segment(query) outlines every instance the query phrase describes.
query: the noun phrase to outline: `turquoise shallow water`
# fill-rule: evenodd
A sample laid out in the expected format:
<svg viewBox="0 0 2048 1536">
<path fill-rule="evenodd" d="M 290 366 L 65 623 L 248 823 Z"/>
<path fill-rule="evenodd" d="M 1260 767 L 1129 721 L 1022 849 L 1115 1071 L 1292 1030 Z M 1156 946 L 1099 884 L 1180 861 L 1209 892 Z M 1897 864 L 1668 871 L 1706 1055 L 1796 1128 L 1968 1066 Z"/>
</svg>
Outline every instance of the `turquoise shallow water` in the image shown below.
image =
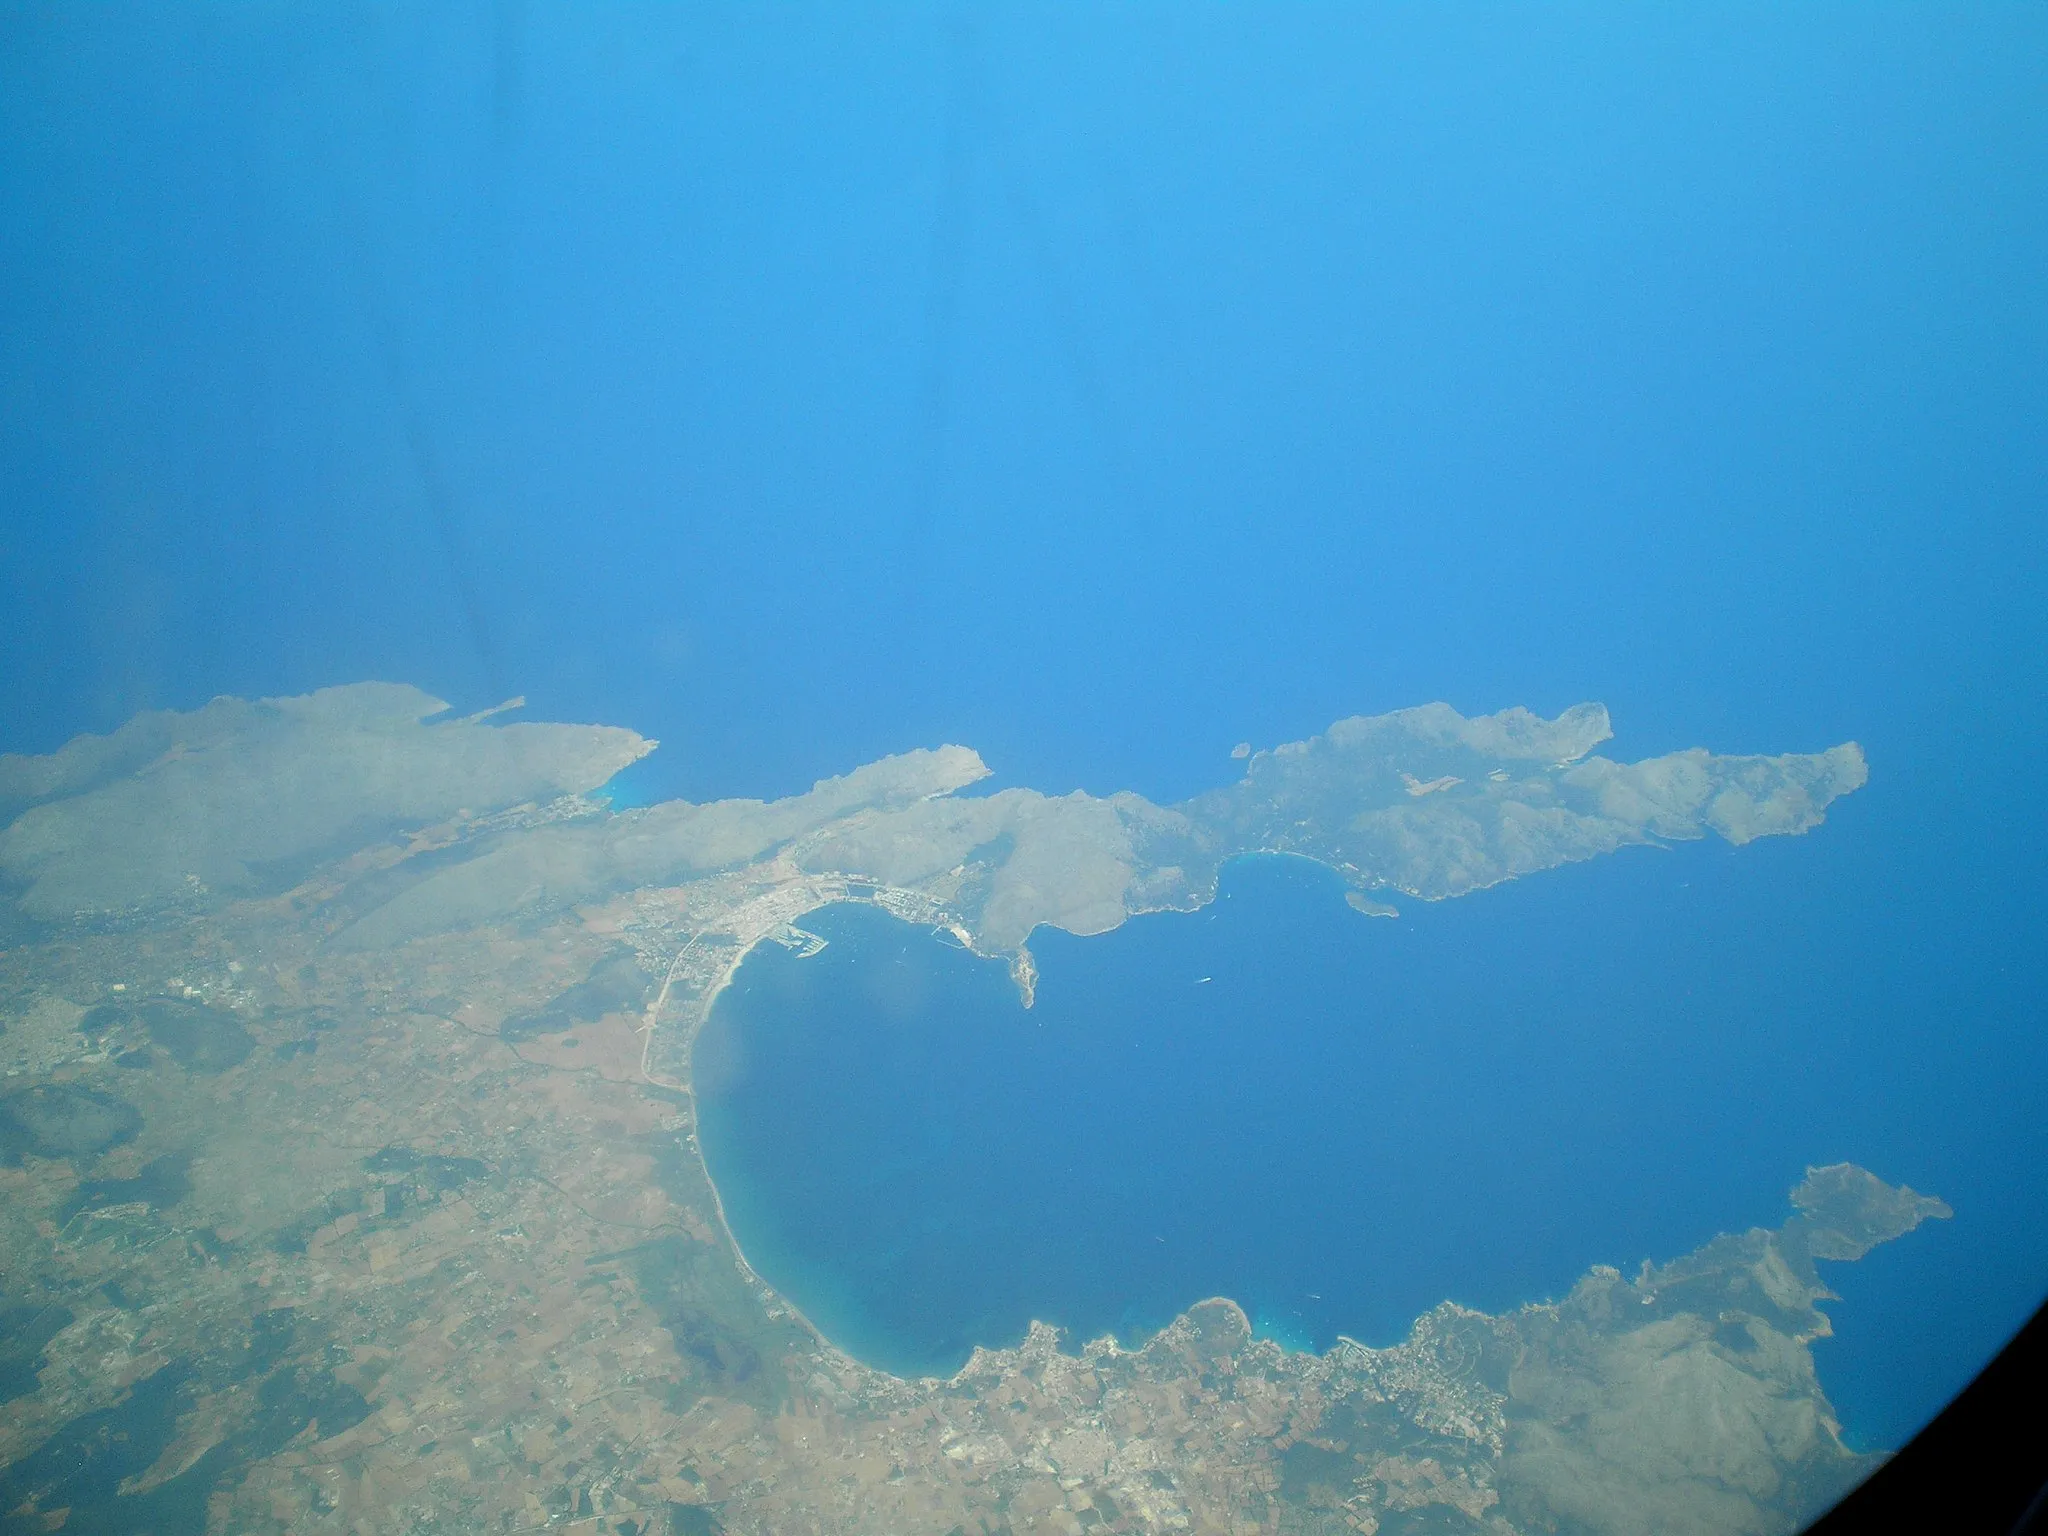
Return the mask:
<svg viewBox="0 0 2048 1536">
<path fill-rule="evenodd" d="M 1326 1347 L 1340 1333 L 1384 1344 L 1444 1297 L 1493 1310 L 1557 1294 L 1589 1265 L 1675 1256 L 1723 1231 L 1782 1220 L 1785 1192 L 1808 1164 L 1847 1158 L 1953 1200 L 1960 1215 L 1831 1275 L 1850 1297 L 1820 1364 L 1855 1439 L 1894 1442 L 1936 1408 L 1975 1349 L 1995 1346 L 2000 1282 L 2021 1309 L 2041 1256 L 2000 1250 L 2040 1182 L 2022 1129 L 1980 1118 L 1976 1142 L 1959 1149 L 1944 1127 L 1954 1096 L 2039 1047 L 1986 1025 L 1984 1051 L 1966 1064 L 1944 1046 L 1939 1012 L 1919 1006 L 1912 953 L 1884 940 L 1892 902 L 1847 837 L 1634 852 L 1380 921 L 1350 911 L 1334 876 L 1302 861 L 1258 858 L 1230 867 L 1218 902 L 1197 914 L 1155 914 L 1093 939 L 1041 931 L 1037 1007 L 1021 1009 L 1004 970 L 864 906 L 833 907 L 807 921 L 830 945 L 807 960 L 770 945 L 745 963 L 699 1043 L 704 1150 L 747 1256 L 844 1347 L 897 1372 L 950 1372 L 974 1344 L 1013 1342 L 1034 1316 L 1086 1335 L 1141 1336 L 1204 1295 L 1236 1297 L 1266 1333 L 1296 1347 Z"/>
</svg>

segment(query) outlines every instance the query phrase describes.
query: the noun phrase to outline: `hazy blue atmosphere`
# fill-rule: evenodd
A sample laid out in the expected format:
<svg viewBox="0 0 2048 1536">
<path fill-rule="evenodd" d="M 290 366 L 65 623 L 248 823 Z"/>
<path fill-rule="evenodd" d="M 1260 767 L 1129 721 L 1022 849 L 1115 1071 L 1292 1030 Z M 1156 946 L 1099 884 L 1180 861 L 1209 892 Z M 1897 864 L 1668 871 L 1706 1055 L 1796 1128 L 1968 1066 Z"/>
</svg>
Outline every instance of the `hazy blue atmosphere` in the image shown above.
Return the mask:
<svg viewBox="0 0 2048 1536">
<path fill-rule="evenodd" d="M 1195 1208 L 1171 1261 L 1127 1254 L 1129 1190 L 1053 1182 L 1075 1241 L 977 1293 L 953 1257 L 935 1351 L 975 1322 L 1066 1305 L 1076 1324 L 1140 1322 L 1230 1283 L 1323 1293 L 1300 1327 L 1385 1337 L 1443 1293 L 1495 1308 L 1779 1214 L 1803 1166 L 1845 1157 L 1952 1202 L 1957 1217 L 1829 1275 L 1844 1297 L 1820 1368 L 1855 1438 L 1894 1442 L 1935 1408 L 2048 1291 L 2047 826 L 2037 796 L 2048 745 L 2048 11 L 2028 5 L 1480 8 L 567 7 L 503 1 L 494 7 L 0 8 L 0 751 L 42 751 L 145 709 L 378 678 L 415 682 L 468 711 L 522 693 L 534 718 L 626 724 L 664 742 L 632 775 L 639 796 L 778 795 L 910 746 L 968 743 L 1010 784 L 1179 798 L 1232 778 L 1231 745 L 1301 739 L 1339 717 L 1443 699 L 1467 712 L 1605 701 L 1625 754 L 1866 749 L 1871 783 L 1808 838 L 1628 856 L 1368 925 L 1313 874 L 1238 867 L 1216 912 L 1141 919 L 1109 938 L 1039 937 L 1039 1007 L 1018 1012 L 1002 970 L 842 914 L 818 958 L 757 957 L 720 1028 L 746 1035 L 733 1107 L 797 1095 L 834 1158 L 972 1128 L 1017 1155 L 987 1166 L 1028 1184 L 1044 1143 L 1173 1149 L 1156 1189 L 1203 1176 L 1203 1147 L 1293 1184 Z M 917 1012 L 891 1037 L 835 977 L 892 947 L 993 1035 L 969 1052 L 958 1019 Z M 1174 1056 L 1189 1028 L 1244 1056 L 1255 1111 L 1203 1132 L 1161 1108 L 1170 1089 L 1222 1116 L 1213 1063 Z M 728 1147 L 762 1222 L 797 1219 L 820 1189 L 775 1181 L 799 1143 L 741 1144 Z M 977 1191 L 914 1160 L 884 1188 L 933 1197 L 905 1230 L 962 1218 Z M 1349 1118 L 1333 1066 L 1405 1087 L 1389 1119 Z M 1443 1160 L 1394 1132 L 1442 1110 L 1474 1128 Z M 1356 1272 L 1371 1218 L 1413 1229 L 1397 1263 Z M 1119 1117 L 1094 1066 L 1135 1055 L 1129 1098 L 1164 1121 Z M 1031 1067 L 1050 1091 L 975 1109 L 999 1073 Z M 1291 1007 L 1284 1050 L 1232 1030 Z M 1299 1102 L 1334 1139 L 1278 1138 Z M 841 1287 L 889 1257 L 847 1252 Z"/>
</svg>

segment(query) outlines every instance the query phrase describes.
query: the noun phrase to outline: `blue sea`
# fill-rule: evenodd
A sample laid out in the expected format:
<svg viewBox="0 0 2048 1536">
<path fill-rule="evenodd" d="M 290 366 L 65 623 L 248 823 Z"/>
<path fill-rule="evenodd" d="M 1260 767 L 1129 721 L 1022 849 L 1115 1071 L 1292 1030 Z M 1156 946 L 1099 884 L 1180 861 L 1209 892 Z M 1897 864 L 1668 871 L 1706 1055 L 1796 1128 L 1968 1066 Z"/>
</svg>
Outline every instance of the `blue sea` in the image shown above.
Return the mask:
<svg viewBox="0 0 2048 1536">
<path fill-rule="evenodd" d="M 1013 1344 L 1032 1318 L 1135 1343 L 1197 1299 L 1227 1294 L 1284 1344 L 1325 1349 L 1340 1334 L 1387 1345 L 1444 1298 L 1494 1311 L 1561 1295 L 1589 1265 L 1673 1258 L 1723 1231 L 1779 1223 L 1805 1166 L 1847 1159 L 1952 1200 L 1959 1214 L 1827 1276 L 1851 1298 L 1819 1355 L 1824 1381 L 1859 1443 L 1897 1443 L 1961 1381 L 1969 1356 L 1925 1357 L 1929 1342 L 1977 1351 L 2020 1320 L 2045 1252 L 2035 1225 L 2046 1146 L 2037 1123 L 1995 1129 L 1981 1108 L 2048 1068 L 2028 993 L 1994 980 L 1955 997 L 1928 976 L 1915 939 L 1939 938 L 1866 852 L 1875 817 L 1850 814 L 1804 843 L 1642 849 L 1380 921 L 1350 910 L 1335 876 L 1301 859 L 1265 857 L 1230 864 L 1217 902 L 1196 914 L 1149 914 L 1104 937 L 1039 932 L 1037 1005 L 1024 1011 L 1004 968 L 867 906 L 836 906 L 805 921 L 829 946 L 809 959 L 769 945 L 745 962 L 697 1048 L 703 1146 L 742 1248 L 831 1337 L 871 1363 L 906 1374 L 951 1374 L 974 1344 Z M 1959 1006 L 1973 1019 L 1973 1051 L 1959 1070 L 1952 1023 Z M 2011 1156 L 1979 1155 L 1994 1136 Z"/>
<path fill-rule="evenodd" d="M 1873 779 L 1807 839 L 1631 854 L 1368 924 L 1308 870 L 1236 866 L 1217 907 L 1082 941 L 1042 934 L 1040 1005 L 1017 1011 L 999 969 L 841 912 L 822 956 L 755 960 L 718 1025 L 743 1045 L 731 1106 L 783 1095 L 814 1105 L 813 1161 L 724 1120 L 713 1150 L 761 1262 L 875 1359 L 938 1362 L 1033 1315 L 1138 1332 L 1197 1294 L 1229 1289 L 1287 1338 L 1388 1337 L 1442 1295 L 1498 1307 L 1779 1213 L 1803 1165 L 1847 1157 L 1951 1200 L 1957 1217 L 1832 1273 L 1841 1335 L 1818 1346 L 1824 1379 L 1867 1442 L 1896 1442 L 2048 1292 L 2048 1064 L 2044 1057 L 2048 725 L 2048 12 L 2036 5 L 1422 6 L 572 6 L 500 1 L 423 7 L 15 5 L 0 15 L 0 750 L 44 750 L 147 709 L 387 677 L 472 710 L 524 693 L 531 717 L 630 725 L 662 740 L 617 802 L 788 793 L 886 753 L 953 740 L 982 750 L 1002 783 L 1178 799 L 1229 778 L 1231 745 L 1298 740 L 1342 716 L 1443 699 L 1467 712 L 1605 701 L 1622 756 L 1867 747 Z M 914 978 L 926 1001 L 885 1019 L 860 998 L 859 967 Z M 889 1272 L 935 1287 L 920 1321 L 876 1311 Z M 875 1194 L 817 1227 L 857 1169 Z"/>
</svg>

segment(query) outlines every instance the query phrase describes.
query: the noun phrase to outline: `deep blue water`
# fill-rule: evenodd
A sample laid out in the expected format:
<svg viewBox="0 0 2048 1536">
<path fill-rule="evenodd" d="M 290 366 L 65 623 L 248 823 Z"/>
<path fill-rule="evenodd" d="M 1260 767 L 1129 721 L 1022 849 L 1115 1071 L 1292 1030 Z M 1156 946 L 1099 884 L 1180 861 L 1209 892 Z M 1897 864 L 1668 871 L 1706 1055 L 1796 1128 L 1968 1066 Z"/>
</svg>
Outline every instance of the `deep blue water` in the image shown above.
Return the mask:
<svg viewBox="0 0 2048 1536">
<path fill-rule="evenodd" d="M 0 750 L 44 749 L 147 708 L 380 677 L 418 682 L 470 710 L 524 692 L 536 717 L 630 724 L 665 744 L 621 783 L 634 799 L 783 794 L 887 752 L 953 739 L 980 748 L 1005 782 L 1179 798 L 1223 779 L 1231 743 L 1298 739 L 1338 717 L 1443 698 L 1468 711 L 1605 700 L 1630 757 L 1690 746 L 1776 752 L 1862 739 L 1876 777 L 1816 838 L 1733 855 L 1731 913 L 1773 914 L 1713 963 L 1644 938 L 1632 982 L 1592 967 L 1584 984 L 1677 1009 L 1687 989 L 1799 1000 L 1680 1033 L 1723 1077 L 1692 1179 L 1668 1157 L 1669 1228 L 1575 1228 L 1445 1286 L 1558 1284 L 1597 1250 L 1679 1251 L 1732 1219 L 1769 1219 L 1802 1161 L 1848 1154 L 1952 1198 L 1957 1221 L 1839 1272 L 1846 1337 L 1821 1349 L 1852 1420 L 1882 1435 L 1977 1362 L 2048 1284 L 2038 1217 L 2048 870 L 2038 786 L 2048 723 L 2048 9 L 2022 4 L 1538 8 L 902 5 L 779 11 L 726 5 L 581 7 L 499 0 L 432 7 L 13 5 L 0 12 Z M 1537 954 L 1501 914 L 1569 911 L 1583 882 L 1647 880 L 1709 851 L 1562 875 L 1369 931 L 1366 945 Z M 1146 924 L 1092 945 L 1043 944 L 1051 993 L 1155 942 Z M 1600 1058 L 1669 1074 L 1652 1031 Z M 1737 1046 L 1784 1054 L 1767 1107 Z"/>
<path fill-rule="evenodd" d="M 1779 1222 L 1805 1165 L 1846 1159 L 1950 1199 L 1959 1213 L 1856 1265 L 1826 1266 L 1849 1300 L 1818 1358 L 1852 1436 L 1869 1445 L 1902 1441 L 2035 1301 L 2048 1243 L 2031 1218 L 2047 1193 L 2038 1083 L 2048 1062 L 2030 992 L 1988 977 L 1962 997 L 1930 984 L 1914 945 L 1916 896 L 1870 886 L 1872 820 L 1844 807 L 1840 825 L 1787 842 L 1638 851 L 1375 921 L 1349 910 L 1334 876 L 1301 860 L 1260 858 L 1230 865 L 1219 901 L 1199 914 L 1155 914 L 1087 940 L 1040 931 L 1037 1007 L 1021 1009 L 1004 970 L 866 907 L 834 907 L 808 922 L 831 946 L 810 960 L 767 946 L 744 964 L 698 1048 L 704 1148 L 742 1247 L 829 1335 L 871 1362 L 901 1371 L 951 1371 L 974 1343 L 1011 1343 L 1034 1316 L 1075 1331 L 1140 1336 L 1201 1296 L 1230 1294 L 1282 1341 L 1325 1348 L 1338 1333 L 1386 1344 L 1444 1297 L 1492 1310 L 1561 1293 L 1588 1265 L 1677 1256 L 1721 1231 Z M 1959 1015 L 1973 1032 L 1966 1063 L 1954 1045 Z"/>
</svg>

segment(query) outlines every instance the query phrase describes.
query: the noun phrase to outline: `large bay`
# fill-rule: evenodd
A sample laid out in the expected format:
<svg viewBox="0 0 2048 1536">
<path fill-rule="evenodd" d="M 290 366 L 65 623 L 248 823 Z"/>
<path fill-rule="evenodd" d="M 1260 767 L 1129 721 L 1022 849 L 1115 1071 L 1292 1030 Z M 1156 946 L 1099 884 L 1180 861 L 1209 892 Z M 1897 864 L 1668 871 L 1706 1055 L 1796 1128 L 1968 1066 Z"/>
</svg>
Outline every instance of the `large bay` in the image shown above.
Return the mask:
<svg viewBox="0 0 2048 1536">
<path fill-rule="evenodd" d="M 829 946 L 808 959 L 768 945 L 745 962 L 698 1044 L 704 1149 L 743 1251 L 838 1344 L 900 1373 L 950 1373 L 975 1344 L 1008 1344 L 1036 1317 L 1084 1336 L 1140 1337 L 1205 1295 L 1236 1297 L 1265 1332 L 1295 1346 L 1326 1347 L 1339 1333 L 1384 1344 L 1445 1297 L 1493 1311 L 1560 1293 L 1593 1262 L 1632 1267 L 1689 1250 L 1720 1231 L 1776 1222 L 1804 1166 L 1846 1158 L 1954 1200 L 1959 1220 L 1915 1235 L 1863 1267 L 1829 1267 L 1853 1300 L 1820 1362 L 1854 1439 L 1895 1440 L 1933 1409 L 1925 1374 L 1889 1357 L 1902 1325 L 1948 1334 L 1929 1312 L 1967 1312 L 1969 1266 L 2001 1261 L 1983 1239 L 2013 1219 L 2009 1135 L 1985 1134 L 1960 1151 L 1941 1121 L 1990 1058 L 1957 1069 L 1911 956 L 1912 901 L 1886 889 L 1856 842 L 1824 835 L 1772 845 L 1642 850 L 1379 920 L 1350 910 L 1334 875 L 1302 860 L 1260 857 L 1228 866 L 1219 900 L 1199 912 L 1152 914 L 1095 938 L 1039 931 L 1037 1006 L 1022 1009 L 1004 967 L 868 907 L 838 906 L 806 920 Z"/>
</svg>

